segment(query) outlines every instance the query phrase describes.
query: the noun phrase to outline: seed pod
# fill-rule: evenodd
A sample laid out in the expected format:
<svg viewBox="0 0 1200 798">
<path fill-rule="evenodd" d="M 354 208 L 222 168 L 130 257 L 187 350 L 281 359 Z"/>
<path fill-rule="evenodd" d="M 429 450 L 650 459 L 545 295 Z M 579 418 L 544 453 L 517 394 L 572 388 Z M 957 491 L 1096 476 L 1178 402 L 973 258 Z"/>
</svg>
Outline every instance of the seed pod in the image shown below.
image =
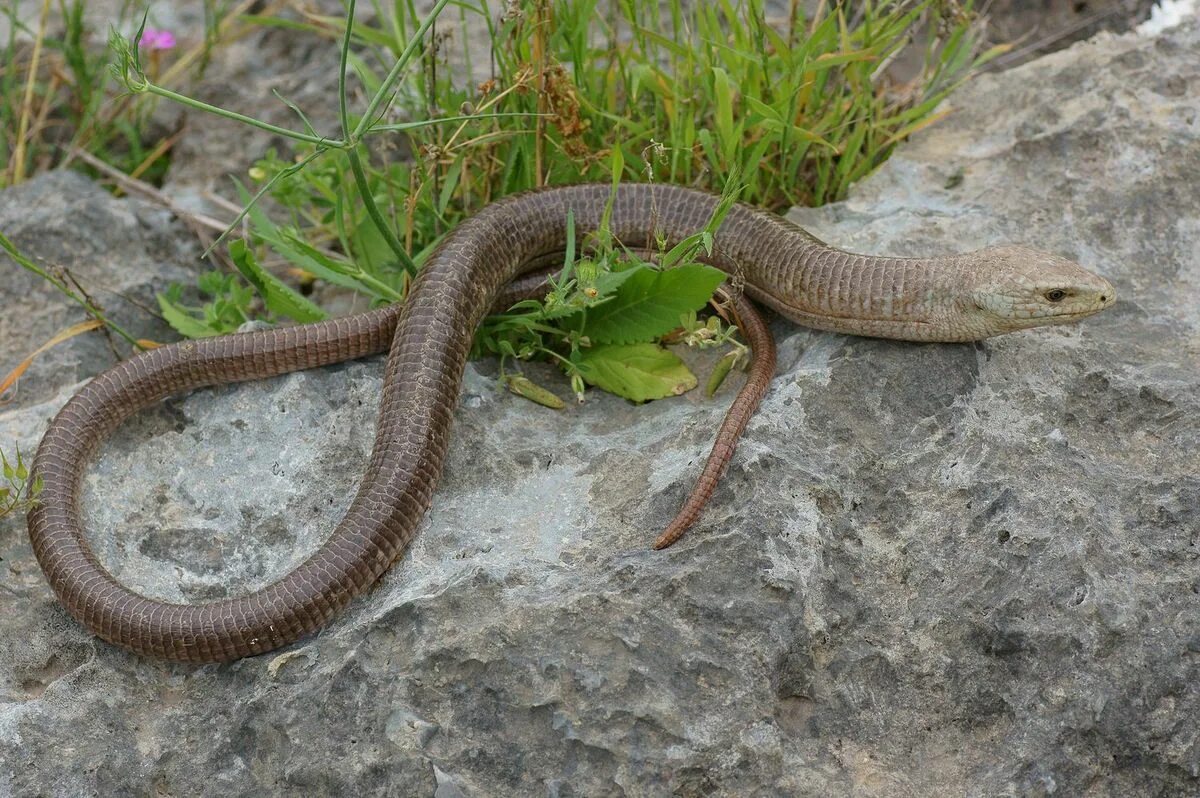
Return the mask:
<svg viewBox="0 0 1200 798">
<path fill-rule="evenodd" d="M 582 258 L 575 265 L 575 273 L 580 284 L 587 285 L 595 282 L 601 271 L 599 264 L 594 260 L 590 258 Z"/>
<path fill-rule="evenodd" d="M 505 380 L 510 391 L 543 406 L 558 410 L 564 408 L 565 404 L 559 397 L 548 390 L 534 383 L 522 375 L 508 375 Z"/>
<path fill-rule="evenodd" d="M 723 383 L 738 359 L 739 353 L 735 351 L 728 353 L 721 358 L 714 367 L 706 386 L 705 392 L 707 398 L 712 398 Z"/>
</svg>

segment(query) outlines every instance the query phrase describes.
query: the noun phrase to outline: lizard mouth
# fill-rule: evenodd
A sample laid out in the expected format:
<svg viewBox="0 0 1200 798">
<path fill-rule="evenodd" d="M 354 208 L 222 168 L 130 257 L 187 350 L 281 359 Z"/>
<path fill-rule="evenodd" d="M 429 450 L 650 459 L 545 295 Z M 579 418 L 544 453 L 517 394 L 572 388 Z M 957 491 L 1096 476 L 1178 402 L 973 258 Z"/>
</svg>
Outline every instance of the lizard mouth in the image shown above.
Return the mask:
<svg viewBox="0 0 1200 798">
<path fill-rule="evenodd" d="M 1042 322 L 1054 324 L 1063 323 L 1067 323 L 1093 315 L 1108 307 L 1110 303 L 1106 303 L 1092 307 L 1079 310 L 1059 312 L 1042 318 Z"/>
</svg>

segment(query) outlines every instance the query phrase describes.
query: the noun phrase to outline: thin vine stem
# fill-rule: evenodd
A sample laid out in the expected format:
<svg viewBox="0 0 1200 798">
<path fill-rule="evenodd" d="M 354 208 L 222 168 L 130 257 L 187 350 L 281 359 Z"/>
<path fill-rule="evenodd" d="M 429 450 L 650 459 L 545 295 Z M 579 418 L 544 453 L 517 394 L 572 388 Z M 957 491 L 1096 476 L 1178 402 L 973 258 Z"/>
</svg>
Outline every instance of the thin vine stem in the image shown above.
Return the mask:
<svg viewBox="0 0 1200 798">
<path fill-rule="evenodd" d="M 344 140 L 303 133 L 269 123 L 232 111 L 208 104 L 175 92 L 147 81 L 140 90 L 160 96 L 190 107 L 249 125 L 281 136 L 330 149 L 344 149 L 349 145 Z"/>
</svg>

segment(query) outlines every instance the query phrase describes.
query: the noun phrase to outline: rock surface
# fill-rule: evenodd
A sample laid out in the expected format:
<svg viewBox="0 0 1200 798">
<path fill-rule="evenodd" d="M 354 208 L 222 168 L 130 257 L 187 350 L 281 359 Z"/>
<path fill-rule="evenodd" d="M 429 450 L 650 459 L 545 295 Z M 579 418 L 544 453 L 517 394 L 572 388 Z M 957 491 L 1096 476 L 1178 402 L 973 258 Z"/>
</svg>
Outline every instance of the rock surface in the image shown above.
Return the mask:
<svg viewBox="0 0 1200 798">
<path fill-rule="evenodd" d="M 173 281 L 194 281 L 194 266 L 199 263 L 194 239 L 162 208 L 134 200 L 116 203 L 105 189 L 75 172 L 62 171 L 43 174 L 2 194 L 0 205 L 0 230 L 19 251 L 42 268 L 74 279 L 113 321 L 135 337 L 163 341 L 175 339 L 175 333 L 157 318 L 156 294 Z M 1 254 L 4 279 L 0 281 L 0 368 L 4 374 L 44 342 L 72 324 L 87 319 L 76 303 L 39 277 L 16 266 Z M 23 407 L 47 400 L 63 389 L 116 363 L 114 348 L 124 356 L 131 347 L 115 336 L 112 344 L 101 334 L 76 337 L 41 355 L 26 372 L 6 407 Z"/>
<path fill-rule="evenodd" d="M 714 501 L 693 533 L 666 554 L 648 550 L 694 476 L 725 403 L 692 398 L 637 407 L 606 397 L 557 415 L 498 391 L 486 363 L 469 367 L 446 474 L 418 541 L 378 586 L 324 631 L 286 650 L 228 665 L 193 668 L 142 660 L 91 638 L 59 607 L 38 571 L 19 519 L 0 520 L 0 795 L 158 794 L 631 795 L 1193 795 L 1200 783 L 1200 260 L 1200 29 L 1194 26 L 1151 40 L 1124 38 L 1088 43 L 971 85 L 955 97 L 956 114 L 907 145 L 847 203 L 796 215 L 823 238 L 862 250 L 902 254 L 945 252 L 1007 241 L 1053 249 L 1093 267 L 1118 285 L 1119 305 L 1082 325 L 1033 331 L 972 345 L 914 345 L 815 333 L 777 322 L 782 369 Z M 165 599 L 198 601 L 260 586 L 314 549 L 345 509 L 370 445 L 381 372 L 379 359 L 171 400 L 121 427 L 92 470 L 83 497 L 98 556 L 132 587 Z M 0 416 L 0 439 L 31 447 L 67 390 Z M 12 193 L 0 195 L 0 216 L 43 213 Z M 80 224 L 64 240 L 85 241 L 98 233 Z M 5 318 L 22 309 L 19 296 L 5 294 Z M 129 212 L 129 200 L 107 200 L 110 214 Z"/>
<path fill-rule="evenodd" d="M 1044 0 L 997 0 L 980 7 L 988 20 L 988 37 L 990 41 L 1013 43 L 1013 49 L 999 58 L 994 67 L 1008 68 L 1060 49 L 1093 36 L 1102 31 L 1121 33 L 1129 31 L 1149 16 L 1156 0 L 1080 0 L 1068 3 L 1049 3 Z"/>
</svg>

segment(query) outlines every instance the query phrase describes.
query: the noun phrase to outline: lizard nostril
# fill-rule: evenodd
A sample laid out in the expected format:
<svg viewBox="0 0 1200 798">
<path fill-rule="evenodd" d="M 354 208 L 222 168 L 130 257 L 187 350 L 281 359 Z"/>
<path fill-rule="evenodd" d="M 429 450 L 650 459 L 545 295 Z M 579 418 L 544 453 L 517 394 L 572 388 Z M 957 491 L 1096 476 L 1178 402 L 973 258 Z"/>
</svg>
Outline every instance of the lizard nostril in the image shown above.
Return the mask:
<svg viewBox="0 0 1200 798">
<path fill-rule="evenodd" d="M 1105 295 L 1101 295 L 1100 298 L 1100 300 L 1102 303 L 1107 301 L 1107 296 Z"/>
</svg>

